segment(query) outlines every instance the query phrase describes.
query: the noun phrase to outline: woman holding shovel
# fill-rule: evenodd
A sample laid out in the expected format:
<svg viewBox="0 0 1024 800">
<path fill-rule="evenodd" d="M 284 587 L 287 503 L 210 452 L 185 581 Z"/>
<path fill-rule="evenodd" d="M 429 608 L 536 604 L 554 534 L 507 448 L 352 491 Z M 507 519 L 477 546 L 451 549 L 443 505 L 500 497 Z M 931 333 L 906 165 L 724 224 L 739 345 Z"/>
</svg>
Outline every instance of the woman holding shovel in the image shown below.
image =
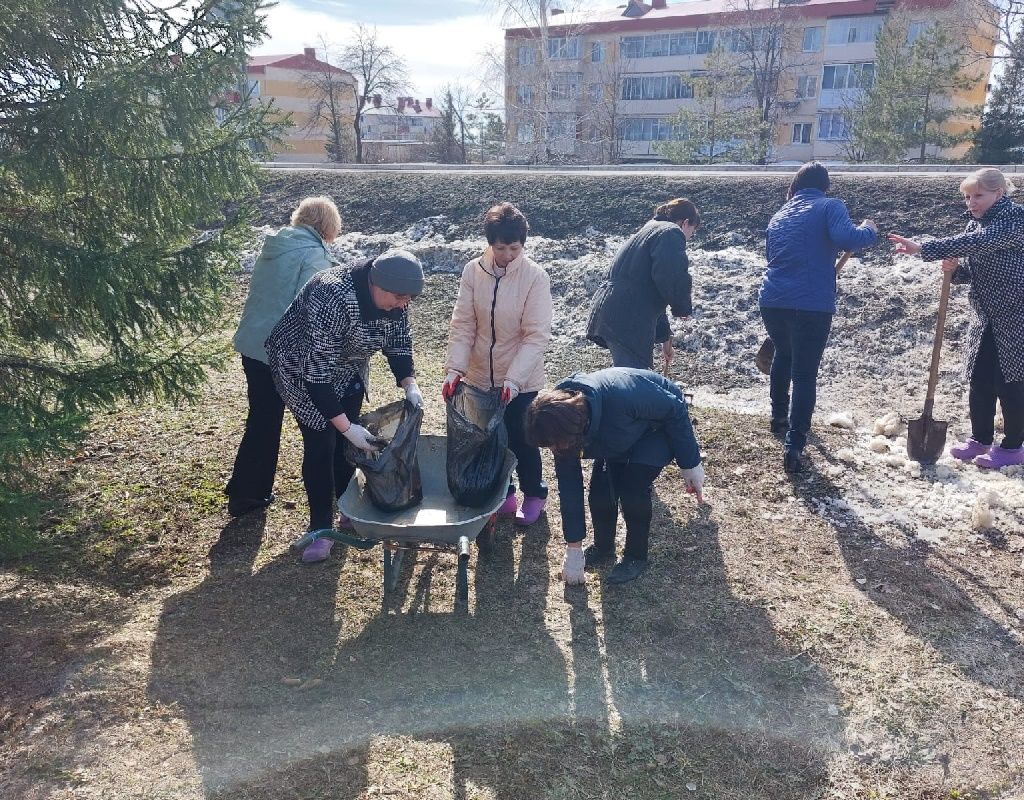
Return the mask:
<svg viewBox="0 0 1024 800">
<path fill-rule="evenodd" d="M 964 233 L 923 243 L 893 234 L 888 237 L 898 253 L 918 254 L 926 261 L 942 259 L 942 268 L 956 284 L 969 284 L 969 301 L 972 312 L 967 334 L 967 357 L 963 368 L 969 384 L 969 409 L 972 433 L 968 441 L 951 447 L 951 456 L 989 469 L 1024 464 L 1024 209 L 1007 198 L 1016 189 L 998 169 L 985 167 L 969 175 L 960 185 L 970 219 Z M 1001 403 L 1004 421 L 1004 435 L 1001 445 L 994 445 L 994 422 L 997 400 Z"/>
<path fill-rule="evenodd" d="M 774 344 L 775 352 L 770 371 L 771 429 L 776 435 L 785 432 L 784 469 L 791 474 L 802 470 L 801 458 L 816 401 L 816 380 L 836 306 L 836 260 L 840 252 L 862 249 L 877 242 L 877 228 L 870 219 L 854 226 L 843 201 L 825 196 L 830 186 L 829 172 L 822 164 L 811 162 L 799 168 L 789 188 L 787 201 L 771 220 L 766 231 L 767 267 L 759 295 L 760 312 L 768 335 Z"/>
</svg>

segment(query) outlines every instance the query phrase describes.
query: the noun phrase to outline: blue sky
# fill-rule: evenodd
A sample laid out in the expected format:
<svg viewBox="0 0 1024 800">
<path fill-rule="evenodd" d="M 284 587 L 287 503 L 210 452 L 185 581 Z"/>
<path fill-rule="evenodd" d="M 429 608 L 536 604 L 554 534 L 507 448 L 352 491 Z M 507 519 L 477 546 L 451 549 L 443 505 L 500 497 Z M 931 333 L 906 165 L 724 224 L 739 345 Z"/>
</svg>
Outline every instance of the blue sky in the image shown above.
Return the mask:
<svg viewBox="0 0 1024 800">
<path fill-rule="evenodd" d="M 480 85 L 485 51 L 501 51 L 503 34 L 499 17 L 490 6 L 481 0 L 281 0 L 268 13 L 267 23 L 270 37 L 254 51 L 254 55 L 298 53 L 305 47 L 316 47 L 322 57 L 320 37 L 324 36 L 335 47 L 342 45 L 355 24 L 360 23 L 376 27 L 381 40 L 403 55 L 408 65 L 412 85 L 410 93 L 420 98 L 439 97 L 440 89 L 447 82 L 461 81 L 475 90 L 490 87 Z"/>
</svg>

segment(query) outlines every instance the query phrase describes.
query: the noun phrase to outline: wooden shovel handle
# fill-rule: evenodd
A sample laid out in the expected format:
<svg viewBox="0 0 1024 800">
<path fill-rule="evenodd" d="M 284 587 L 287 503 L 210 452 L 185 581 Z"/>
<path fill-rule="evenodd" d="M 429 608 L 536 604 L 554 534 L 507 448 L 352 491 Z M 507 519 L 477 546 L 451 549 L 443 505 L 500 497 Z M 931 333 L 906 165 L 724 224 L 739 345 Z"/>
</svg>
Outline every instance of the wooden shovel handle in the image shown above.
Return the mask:
<svg viewBox="0 0 1024 800">
<path fill-rule="evenodd" d="M 924 409 L 924 416 L 930 417 L 933 409 L 935 391 L 937 383 L 940 356 L 944 335 L 944 326 L 952 277 L 952 273 L 943 270 L 943 278 L 941 289 L 935 335 L 934 339 L 926 398 Z"/>
</svg>

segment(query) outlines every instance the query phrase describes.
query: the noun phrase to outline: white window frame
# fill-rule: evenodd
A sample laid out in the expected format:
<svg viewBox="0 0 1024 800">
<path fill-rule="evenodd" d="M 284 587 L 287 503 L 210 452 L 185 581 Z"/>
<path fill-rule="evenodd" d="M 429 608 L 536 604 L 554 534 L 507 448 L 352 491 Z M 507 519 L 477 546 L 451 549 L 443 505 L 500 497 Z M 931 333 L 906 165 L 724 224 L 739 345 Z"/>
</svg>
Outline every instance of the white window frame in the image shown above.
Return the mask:
<svg viewBox="0 0 1024 800">
<path fill-rule="evenodd" d="M 793 144 L 809 144 L 811 141 L 813 123 L 807 122 L 802 123 L 794 123 L 791 142 Z"/>
<path fill-rule="evenodd" d="M 523 85 L 516 86 L 516 104 L 522 107 L 527 107 L 533 105 L 534 93 L 533 86 Z"/>
<path fill-rule="evenodd" d="M 533 66 L 535 63 L 535 49 L 530 44 L 519 44 L 517 47 L 517 66 Z"/>
<path fill-rule="evenodd" d="M 808 99 L 815 98 L 817 94 L 818 75 L 800 75 L 797 80 L 796 95 L 797 99 Z"/>
<path fill-rule="evenodd" d="M 575 60 L 580 58 L 580 36 L 572 36 L 570 37 L 552 37 L 548 39 L 548 52 L 550 60 Z"/>
<path fill-rule="evenodd" d="M 717 36 L 717 31 L 708 29 L 697 30 L 696 45 L 696 54 L 708 54 L 714 50 Z"/>
<path fill-rule="evenodd" d="M 821 52 L 824 38 L 824 26 L 810 26 L 803 28 L 803 33 L 801 47 L 803 52 Z"/>
<path fill-rule="evenodd" d="M 591 43 L 591 63 L 602 63 L 605 59 L 605 43 L 602 41 L 595 41 Z"/>
<path fill-rule="evenodd" d="M 877 37 L 884 23 L 884 16 L 869 16 L 867 17 L 843 17 L 829 19 L 826 24 L 826 43 L 831 46 L 840 46 L 873 42 Z"/>
<path fill-rule="evenodd" d="M 822 91 L 838 91 L 869 88 L 873 85 L 874 71 L 874 61 L 862 62 L 838 63 L 824 65 L 822 74 L 821 87 Z M 832 76 L 831 85 L 826 85 L 830 69 Z M 865 73 L 869 74 L 869 79 L 865 80 Z"/>
<path fill-rule="evenodd" d="M 842 111 L 819 111 L 818 116 L 818 129 L 817 140 L 822 141 L 845 141 L 849 139 L 848 121 Z"/>
<path fill-rule="evenodd" d="M 519 123 L 517 126 L 517 142 L 522 144 L 535 142 L 534 127 L 533 123 Z"/>
<path fill-rule="evenodd" d="M 549 98 L 552 100 L 574 100 L 579 98 L 580 94 L 580 88 L 582 81 L 582 74 L 577 72 L 557 72 L 552 74 L 552 79 L 549 90 Z"/>
</svg>

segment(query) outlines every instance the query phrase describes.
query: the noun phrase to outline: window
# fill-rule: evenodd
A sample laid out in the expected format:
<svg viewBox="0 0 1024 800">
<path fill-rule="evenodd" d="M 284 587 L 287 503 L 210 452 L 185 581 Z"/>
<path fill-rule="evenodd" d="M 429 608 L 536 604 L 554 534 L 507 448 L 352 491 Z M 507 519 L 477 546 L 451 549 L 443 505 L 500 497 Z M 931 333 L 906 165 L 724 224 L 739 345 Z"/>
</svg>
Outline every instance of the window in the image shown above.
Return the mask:
<svg viewBox="0 0 1024 800">
<path fill-rule="evenodd" d="M 656 57 L 669 55 L 670 36 L 666 34 L 665 35 L 652 35 L 644 37 L 644 57 Z"/>
<path fill-rule="evenodd" d="M 829 20 L 827 24 L 828 35 L 827 40 L 829 45 L 840 45 L 870 42 L 874 41 L 880 31 L 884 21 L 883 16 L 872 17 L 838 18 Z"/>
<path fill-rule="evenodd" d="M 677 138 L 677 132 L 669 120 L 660 118 L 629 118 L 622 121 L 620 128 L 620 138 L 626 141 L 663 141 Z"/>
<path fill-rule="evenodd" d="M 554 73 L 552 77 L 552 82 L 550 88 L 550 98 L 553 100 L 565 100 L 578 99 L 580 90 L 580 84 L 582 76 L 580 73 Z"/>
<path fill-rule="evenodd" d="M 533 88 L 529 86 L 517 86 L 516 91 L 516 103 L 520 106 L 530 106 L 533 102 Z"/>
<path fill-rule="evenodd" d="M 577 123 L 577 119 L 575 115 L 571 114 L 547 114 L 546 136 L 549 138 L 561 138 L 576 137 Z"/>
<path fill-rule="evenodd" d="M 714 50 L 715 42 L 715 32 L 708 30 L 697 31 L 696 42 L 696 53 L 701 54 L 709 53 Z"/>
<path fill-rule="evenodd" d="M 817 76 L 806 75 L 798 76 L 796 92 L 797 99 L 806 99 L 816 97 L 817 91 Z"/>
<path fill-rule="evenodd" d="M 826 65 L 823 70 L 822 83 L 822 90 L 836 90 L 870 88 L 873 84 L 873 74 L 874 66 L 872 61 L 862 63 Z"/>
<path fill-rule="evenodd" d="M 912 21 L 908 27 L 908 33 L 907 40 L 908 44 L 912 44 L 926 31 L 931 27 L 931 23 L 924 21 Z"/>
<path fill-rule="evenodd" d="M 822 48 L 823 27 L 807 27 L 803 29 L 802 48 L 802 52 L 820 52 Z"/>
<path fill-rule="evenodd" d="M 604 61 L 604 42 L 596 41 L 591 44 L 591 61 L 594 63 L 599 63 Z"/>
<path fill-rule="evenodd" d="M 580 40 L 578 36 L 575 37 L 553 37 L 548 40 L 548 50 L 549 58 L 553 60 L 559 60 L 578 59 L 580 56 Z"/>
<path fill-rule="evenodd" d="M 643 36 L 632 36 L 630 37 L 623 37 L 620 42 L 620 49 L 622 58 L 639 58 L 643 57 Z"/>
<path fill-rule="evenodd" d="M 600 103 L 604 100 L 604 88 L 603 84 L 598 83 L 594 84 L 590 84 L 588 88 L 588 97 L 590 102 L 595 104 Z"/>
<path fill-rule="evenodd" d="M 767 33 L 766 28 L 738 28 L 725 32 L 726 42 L 725 48 L 731 52 L 754 52 L 762 50 L 765 44 Z"/>
<path fill-rule="evenodd" d="M 839 141 L 848 139 L 848 132 L 846 118 L 841 112 L 823 112 L 818 114 L 818 140 L 824 140 Z"/>
<path fill-rule="evenodd" d="M 670 55 L 689 55 L 696 53 L 696 45 L 697 31 L 691 31 L 670 35 L 669 49 Z"/>
<path fill-rule="evenodd" d="M 811 135 L 812 123 L 797 123 L 793 125 L 792 143 L 797 144 L 809 144 L 811 140 Z"/>
<path fill-rule="evenodd" d="M 626 100 L 648 100 L 687 99 L 693 97 L 693 87 L 682 80 L 679 75 L 662 75 L 660 76 L 628 76 L 623 79 L 621 99 Z"/>
<path fill-rule="evenodd" d="M 520 123 L 517 128 L 517 142 L 522 143 L 529 143 L 534 141 L 534 126 L 530 123 Z"/>
</svg>

